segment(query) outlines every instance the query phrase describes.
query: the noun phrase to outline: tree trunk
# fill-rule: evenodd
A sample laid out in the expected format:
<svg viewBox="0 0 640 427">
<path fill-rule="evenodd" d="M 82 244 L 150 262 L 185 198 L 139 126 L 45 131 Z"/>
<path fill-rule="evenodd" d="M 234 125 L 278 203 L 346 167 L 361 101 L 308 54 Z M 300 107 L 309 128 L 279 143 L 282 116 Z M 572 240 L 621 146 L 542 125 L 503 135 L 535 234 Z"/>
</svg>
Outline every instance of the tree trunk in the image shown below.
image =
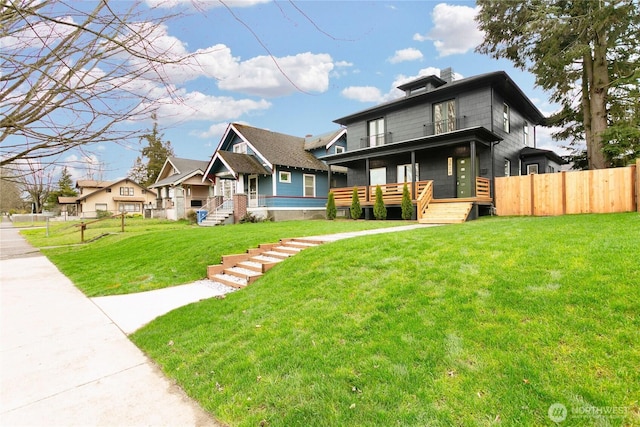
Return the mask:
<svg viewBox="0 0 640 427">
<path fill-rule="evenodd" d="M 581 103 L 583 115 L 583 122 L 587 152 L 587 160 L 589 169 L 592 169 L 592 157 L 594 148 L 593 139 L 593 134 L 591 124 L 591 114 L 590 91 L 590 85 L 592 70 L 592 59 L 590 53 L 584 53 L 583 58 L 582 81 L 581 83 L 582 87 L 582 92 Z"/>
<path fill-rule="evenodd" d="M 591 107 L 590 111 L 591 115 L 591 126 L 593 141 L 593 151 L 591 159 L 590 169 L 600 169 L 608 167 L 609 163 L 606 159 L 603 150 L 604 147 L 602 135 L 607 128 L 608 124 L 607 119 L 607 96 L 609 84 L 608 63 L 606 58 L 607 46 L 605 30 L 597 31 L 595 35 L 593 54 L 592 71 L 591 75 L 592 79 L 589 83 Z"/>
</svg>

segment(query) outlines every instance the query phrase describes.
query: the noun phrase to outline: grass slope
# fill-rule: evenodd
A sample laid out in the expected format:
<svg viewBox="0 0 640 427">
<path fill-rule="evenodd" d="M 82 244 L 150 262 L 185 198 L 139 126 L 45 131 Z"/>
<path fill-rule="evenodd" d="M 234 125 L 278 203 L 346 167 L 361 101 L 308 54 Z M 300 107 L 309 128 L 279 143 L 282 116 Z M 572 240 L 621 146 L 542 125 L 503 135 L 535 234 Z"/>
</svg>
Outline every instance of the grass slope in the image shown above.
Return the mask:
<svg viewBox="0 0 640 427">
<path fill-rule="evenodd" d="M 431 425 L 554 425 L 547 413 L 553 403 L 562 403 L 569 409 L 566 425 L 640 425 L 640 303 L 639 290 L 640 217 L 637 213 L 536 218 L 495 218 L 458 225 L 350 239 L 310 249 L 279 265 L 253 285 L 222 300 L 210 299 L 170 312 L 130 337 L 194 398 L 224 422 L 242 426 Z M 623 408 L 623 416 L 600 418 L 578 416 L 586 411 L 612 407 Z"/>
<path fill-rule="evenodd" d="M 124 233 L 119 233 L 119 221 L 111 223 L 98 223 L 91 229 L 93 233 L 114 233 L 88 244 L 44 249 L 45 255 L 88 296 L 123 294 L 162 288 L 186 283 L 206 277 L 207 266 L 220 263 L 222 255 L 241 253 L 262 243 L 272 243 L 286 237 L 299 237 L 402 225 L 408 224 L 400 221 L 293 221 L 270 223 L 242 224 L 218 227 L 202 227 L 173 222 L 156 222 L 142 219 L 134 220 L 129 219 Z M 23 231 L 31 243 L 41 247 L 64 242 L 77 242 L 77 230 L 68 225 L 51 233 L 52 237 L 46 238 L 44 229 Z"/>
</svg>

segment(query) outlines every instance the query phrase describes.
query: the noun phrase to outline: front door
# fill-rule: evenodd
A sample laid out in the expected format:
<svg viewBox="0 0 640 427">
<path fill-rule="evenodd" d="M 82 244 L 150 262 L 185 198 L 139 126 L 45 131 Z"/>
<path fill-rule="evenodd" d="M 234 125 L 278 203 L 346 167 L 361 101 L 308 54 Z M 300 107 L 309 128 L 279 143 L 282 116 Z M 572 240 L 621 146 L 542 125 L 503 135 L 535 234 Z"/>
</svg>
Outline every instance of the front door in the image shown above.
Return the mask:
<svg viewBox="0 0 640 427">
<path fill-rule="evenodd" d="M 465 198 L 472 197 L 471 191 L 472 187 L 472 181 L 471 170 L 470 166 L 471 158 L 457 158 L 456 163 L 457 192 L 457 198 Z"/>
<path fill-rule="evenodd" d="M 254 175 L 255 176 L 249 176 L 248 181 L 249 207 L 258 207 L 258 177 Z"/>
</svg>

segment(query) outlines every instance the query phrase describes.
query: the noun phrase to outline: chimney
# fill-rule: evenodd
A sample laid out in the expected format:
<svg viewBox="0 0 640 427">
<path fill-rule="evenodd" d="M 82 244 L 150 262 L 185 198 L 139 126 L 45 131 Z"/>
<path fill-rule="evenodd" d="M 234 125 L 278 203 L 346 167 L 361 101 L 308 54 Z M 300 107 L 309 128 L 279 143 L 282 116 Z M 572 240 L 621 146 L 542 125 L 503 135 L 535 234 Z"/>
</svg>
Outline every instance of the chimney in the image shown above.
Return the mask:
<svg viewBox="0 0 640 427">
<path fill-rule="evenodd" d="M 447 68 L 441 70 L 440 73 L 440 78 L 448 83 L 452 83 L 454 79 L 453 76 L 453 71 L 451 67 L 447 67 Z"/>
</svg>

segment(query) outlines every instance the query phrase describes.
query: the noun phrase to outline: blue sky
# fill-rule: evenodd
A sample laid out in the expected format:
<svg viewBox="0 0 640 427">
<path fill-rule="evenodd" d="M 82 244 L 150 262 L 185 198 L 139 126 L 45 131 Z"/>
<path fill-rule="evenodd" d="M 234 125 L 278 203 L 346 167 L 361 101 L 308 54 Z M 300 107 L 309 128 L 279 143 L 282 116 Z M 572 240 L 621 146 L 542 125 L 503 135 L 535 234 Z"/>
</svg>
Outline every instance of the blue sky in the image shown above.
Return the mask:
<svg viewBox="0 0 640 427">
<path fill-rule="evenodd" d="M 535 87 L 533 75 L 513 68 L 510 62 L 491 58 L 473 52 L 483 38 L 474 21 L 475 2 L 397 1 L 231 1 L 220 2 L 211 0 L 194 2 L 149 0 L 140 7 L 157 7 L 156 13 L 183 13 L 181 17 L 170 21 L 159 39 L 180 52 L 197 54 L 198 64 L 187 71 L 175 69 L 168 72 L 179 98 L 159 107 L 158 118 L 165 140 L 170 140 L 178 157 L 209 160 L 228 122 L 236 122 L 297 136 L 323 133 L 339 127 L 332 120 L 399 96 L 395 86 L 419 76 L 438 73 L 441 68 L 452 67 L 459 78 L 499 70 L 506 71 L 544 114 L 552 114 L 558 107 L 547 102 L 548 94 Z M 103 179 L 115 179 L 126 176 L 142 146 L 134 142 L 123 145 L 108 144 L 99 145 L 92 150 L 92 160 L 104 164 Z M 549 136 L 550 130 L 537 127 L 538 147 L 551 149 L 556 145 Z M 84 178 L 82 169 L 73 169 L 75 179 Z M 151 121 L 135 125 L 151 129 Z"/>
</svg>

